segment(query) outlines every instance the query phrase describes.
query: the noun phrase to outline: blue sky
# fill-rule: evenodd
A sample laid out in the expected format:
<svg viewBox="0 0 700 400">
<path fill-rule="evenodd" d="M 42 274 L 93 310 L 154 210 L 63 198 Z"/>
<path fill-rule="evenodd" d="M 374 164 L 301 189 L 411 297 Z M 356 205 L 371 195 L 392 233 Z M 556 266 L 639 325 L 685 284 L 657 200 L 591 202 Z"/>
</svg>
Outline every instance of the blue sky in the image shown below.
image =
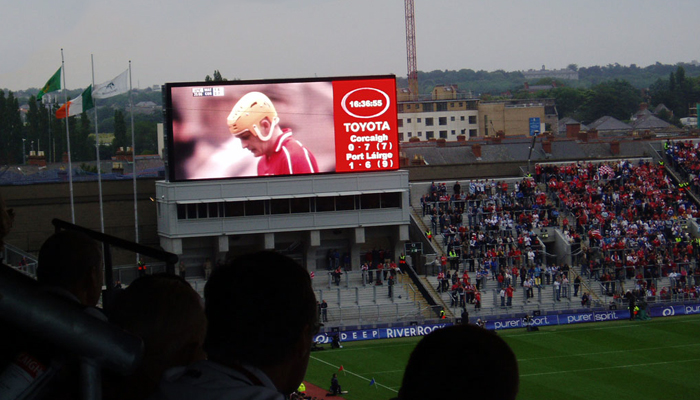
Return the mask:
<svg viewBox="0 0 700 400">
<path fill-rule="evenodd" d="M 0 26 L 0 88 L 15 90 L 41 86 L 61 64 L 61 47 L 64 51 L 67 88 L 83 88 L 91 83 L 90 55 L 94 54 L 96 83 L 110 79 L 129 67 L 127 61 L 132 60 L 133 86 L 142 88 L 167 82 L 198 81 L 217 69 L 227 78 L 258 79 L 379 74 L 393 73 L 402 78 L 407 73 L 404 13 L 404 2 L 399 0 L 228 0 L 173 1 L 129 0 L 38 0 L 30 1 L 0 0 L 3 22 Z M 546 68 L 563 68 L 572 62 L 581 66 L 634 63 L 641 67 L 658 62 L 669 64 L 700 59 L 698 40 L 700 36 L 700 1 L 600 0 L 533 0 L 515 2 L 511 0 L 415 0 L 417 59 L 419 71 L 464 69 L 508 71 Z"/>
</svg>

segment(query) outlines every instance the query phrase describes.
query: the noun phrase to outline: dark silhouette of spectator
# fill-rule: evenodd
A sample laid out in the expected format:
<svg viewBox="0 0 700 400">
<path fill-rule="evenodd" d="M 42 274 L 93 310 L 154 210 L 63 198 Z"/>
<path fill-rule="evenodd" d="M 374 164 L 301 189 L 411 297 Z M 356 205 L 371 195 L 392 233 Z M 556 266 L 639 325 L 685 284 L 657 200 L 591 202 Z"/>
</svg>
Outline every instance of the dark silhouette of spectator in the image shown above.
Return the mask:
<svg viewBox="0 0 700 400">
<path fill-rule="evenodd" d="M 37 272 L 37 281 L 59 295 L 73 299 L 85 306 L 93 307 L 98 303 L 101 293 L 103 282 L 103 262 L 101 246 L 98 242 L 83 233 L 75 231 L 60 231 L 49 237 L 43 244 L 39 253 Z"/>
<path fill-rule="evenodd" d="M 203 347 L 206 330 L 206 320 L 202 299 L 182 277 L 168 274 L 156 274 L 142 277 L 132 282 L 130 286 L 117 294 L 112 305 L 107 311 L 110 322 L 142 338 L 144 345 L 144 354 L 142 363 L 134 373 L 128 376 L 124 376 L 108 373 L 104 375 L 103 399 L 145 399 L 154 393 L 164 371 L 172 367 L 185 366 L 205 358 Z"/>
<path fill-rule="evenodd" d="M 245 398 L 268 399 L 285 399 L 298 388 L 306 372 L 314 337 L 319 327 L 315 297 L 308 272 L 291 258 L 272 252 L 259 252 L 238 257 L 213 272 L 205 287 L 205 310 L 209 324 L 205 344 L 208 360 L 199 361 L 187 367 L 167 371 L 161 384 L 157 398 L 168 399 Z M 276 278 L 267 281 L 263 291 L 255 283 L 260 275 L 260 267 Z"/>
<path fill-rule="evenodd" d="M 2 261 L 3 250 L 4 248 L 4 243 L 3 239 L 10 231 L 12 227 L 14 220 L 14 211 L 5 207 L 5 204 L 1 194 L 0 195 L 0 261 Z"/>
<path fill-rule="evenodd" d="M 39 254 L 37 273 L 37 286 L 54 297 L 56 301 L 84 308 L 86 313 L 99 319 L 106 320 L 105 315 L 95 308 L 100 298 L 103 278 L 103 258 L 100 244 L 83 233 L 74 231 L 61 231 L 52 235 L 42 244 Z M 31 364 L 41 371 L 44 377 L 27 381 L 25 388 L 27 394 L 33 398 L 72 399 L 80 397 L 82 388 L 80 384 L 81 366 L 77 357 L 63 352 L 48 341 L 40 339 L 48 332 L 23 332 L 14 329 L 2 330 L 2 336 L 12 349 L 0 349 L 0 367 L 8 366 L 7 357 L 11 357 L 15 365 Z"/>
<path fill-rule="evenodd" d="M 453 325 L 432 332 L 421 340 L 413 351 L 407 365 L 397 400 L 452 399 L 464 398 L 504 400 L 515 399 L 519 389 L 519 376 L 517 360 L 513 352 L 506 342 L 493 332 L 474 325 Z M 461 379 L 449 381 L 444 381 L 445 371 L 448 371 Z M 450 344 L 449 352 L 443 351 L 446 342 Z"/>
</svg>

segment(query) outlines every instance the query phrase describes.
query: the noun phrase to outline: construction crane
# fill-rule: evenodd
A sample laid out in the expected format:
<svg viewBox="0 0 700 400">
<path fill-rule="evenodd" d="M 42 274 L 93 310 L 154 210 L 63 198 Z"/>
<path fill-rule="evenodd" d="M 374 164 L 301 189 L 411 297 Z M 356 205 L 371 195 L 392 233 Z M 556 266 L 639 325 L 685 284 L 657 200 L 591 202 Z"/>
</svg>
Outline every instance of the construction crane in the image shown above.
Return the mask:
<svg viewBox="0 0 700 400">
<path fill-rule="evenodd" d="M 405 0 L 405 13 L 406 35 L 407 57 L 407 64 L 408 80 L 410 95 L 410 100 L 418 100 L 419 90 L 417 72 L 416 47 L 415 32 L 415 25 L 414 4 L 414 0 Z"/>
</svg>

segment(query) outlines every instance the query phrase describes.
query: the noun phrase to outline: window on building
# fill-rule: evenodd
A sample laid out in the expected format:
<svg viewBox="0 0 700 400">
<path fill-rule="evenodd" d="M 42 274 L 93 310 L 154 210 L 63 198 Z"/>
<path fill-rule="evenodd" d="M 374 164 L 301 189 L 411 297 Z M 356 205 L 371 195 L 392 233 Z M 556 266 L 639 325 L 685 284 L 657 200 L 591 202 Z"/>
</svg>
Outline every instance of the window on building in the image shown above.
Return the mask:
<svg viewBox="0 0 700 400">
<path fill-rule="evenodd" d="M 456 116 L 452 116 L 450 117 L 452 122 L 454 122 L 456 120 L 455 117 Z"/>
<path fill-rule="evenodd" d="M 459 102 L 458 105 L 458 107 L 461 107 L 459 108 L 463 107 L 463 103 L 461 102 Z"/>
<path fill-rule="evenodd" d="M 469 124 L 477 124 L 477 117 L 473 115 L 471 116 L 469 116 Z"/>
<path fill-rule="evenodd" d="M 335 209 L 334 201 L 334 197 L 319 197 L 315 199 L 316 208 L 316 212 L 323 212 L 334 211 Z"/>
<path fill-rule="evenodd" d="M 239 217 L 245 215 L 245 202 L 224 202 L 224 217 Z"/>
<path fill-rule="evenodd" d="M 404 134 L 403 132 L 399 132 L 399 140 L 402 141 L 404 140 Z"/>
<path fill-rule="evenodd" d="M 443 126 L 446 125 L 447 125 L 447 118 L 445 117 L 439 117 L 439 122 L 438 120 L 439 125 Z"/>
<path fill-rule="evenodd" d="M 448 110 L 447 103 L 443 102 L 436 104 L 436 111 L 446 111 Z"/>
<path fill-rule="evenodd" d="M 184 204 L 177 204 L 177 218 L 180 219 L 186 219 L 187 217 L 187 212 L 186 205 Z"/>
<path fill-rule="evenodd" d="M 406 109 L 410 110 L 411 108 L 411 104 L 407 104 L 406 107 Z"/>
<path fill-rule="evenodd" d="M 454 102 L 450 103 L 450 107 L 454 107 L 454 103 L 452 103 Z"/>
<path fill-rule="evenodd" d="M 407 132 L 407 137 L 410 138 L 412 137 L 412 132 Z"/>
<path fill-rule="evenodd" d="M 453 135 L 453 137 L 456 133 L 456 131 L 455 130 L 451 130 L 451 135 Z"/>
<path fill-rule="evenodd" d="M 423 136 L 422 132 L 419 131 L 417 135 L 418 137 L 422 137 Z"/>
<path fill-rule="evenodd" d="M 434 131 L 427 131 L 426 133 L 426 137 L 427 139 L 431 139 L 434 138 Z"/>
<path fill-rule="evenodd" d="M 402 204 L 402 198 L 401 193 L 396 192 L 392 193 L 385 193 L 381 194 L 381 208 L 401 208 Z"/>
<path fill-rule="evenodd" d="M 460 116 L 460 121 L 465 121 L 465 116 L 461 115 L 463 116 Z"/>
<path fill-rule="evenodd" d="M 219 211 L 220 209 L 220 205 L 223 203 L 208 203 L 208 214 L 209 218 L 218 218 L 220 213 Z"/>
<path fill-rule="evenodd" d="M 381 207 L 380 194 L 379 193 L 375 194 L 364 194 L 360 196 L 361 208 L 364 209 L 377 209 Z"/>
<path fill-rule="evenodd" d="M 270 201 L 270 214 L 290 214 L 290 208 L 289 199 L 274 199 Z"/>
<path fill-rule="evenodd" d="M 469 136 L 470 138 L 475 137 L 477 137 L 477 129 L 470 129 L 469 132 Z"/>
<path fill-rule="evenodd" d="M 403 119 L 398 119 L 398 127 L 403 127 Z"/>
<path fill-rule="evenodd" d="M 447 130 L 442 130 L 440 131 L 439 132 L 439 137 L 445 139 L 447 139 L 448 135 L 447 132 L 448 134 Z"/>
<path fill-rule="evenodd" d="M 290 201 L 290 209 L 291 213 L 306 213 L 310 212 L 310 198 L 291 198 Z"/>
<path fill-rule="evenodd" d="M 340 197 L 336 197 L 336 210 L 339 211 L 347 211 L 354 210 L 355 208 L 355 196 L 338 196 Z"/>
<path fill-rule="evenodd" d="M 422 103 L 422 108 L 424 112 L 430 112 L 434 111 L 434 104 L 432 103 Z"/>
<path fill-rule="evenodd" d="M 421 123 L 421 118 L 417 118 L 417 123 Z"/>
<path fill-rule="evenodd" d="M 425 125 L 428 126 L 433 126 L 434 124 L 434 119 L 431 117 L 427 118 L 425 118 Z"/>
<path fill-rule="evenodd" d="M 188 204 L 186 205 L 187 211 L 187 219 L 196 219 L 197 217 L 197 205 L 195 204 Z"/>
<path fill-rule="evenodd" d="M 201 204 L 197 204 L 197 208 L 198 212 L 197 218 L 206 218 L 208 217 L 207 213 L 207 209 L 208 207 L 206 203 L 199 203 Z"/>
<path fill-rule="evenodd" d="M 411 118 L 407 118 L 407 123 L 410 124 L 411 122 Z"/>
<path fill-rule="evenodd" d="M 249 201 L 245 203 L 245 216 L 261 215 L 265 215 L 265 201 L 261 200 L 255 201 Z"/>
<path fill-rule="evenodd" d="M 397 108 L 397 112 L 403 112 L 404 108 L 404 105 L 400 103 Z"/>
<path fill-rule="evenodd" d="M 466 129 L 461 129 L 460 134 L 462 135 L 466 135 Z"/>
</svg>

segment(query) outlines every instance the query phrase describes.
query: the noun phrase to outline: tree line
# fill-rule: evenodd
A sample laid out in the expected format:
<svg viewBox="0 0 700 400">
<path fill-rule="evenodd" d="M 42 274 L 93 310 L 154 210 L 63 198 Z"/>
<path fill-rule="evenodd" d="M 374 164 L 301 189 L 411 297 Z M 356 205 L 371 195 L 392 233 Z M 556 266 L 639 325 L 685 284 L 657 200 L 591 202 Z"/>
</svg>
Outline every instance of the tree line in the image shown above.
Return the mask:
<svg viewBox="0 0 700 400">
<path fill-rule="evenodd" d="M 21 164 L 29 154 L 31 150 L 44 152 L 47 162 L 60 161 L 67 152 L 66 123 L 69 124 L 71 155 L 72 161 L 84 162 L 97 160 L 95 133 L 95 110 L 91 109 L 78 116 L 69 117 L 65 119 L 57 119 L 55 114 L 60 105 L 56 96 L 49 96 L 51 101 L 44 104 L 37 102 L 35 91 L 26 98 L 19 98 L 11 91 L 0 90 L 0 165 L 13 164 Z M 99 101 L 97 108 L 97 124 L 101 137 L 99 149 L 100 159 L 107 160 L 114 156 L 119 148 L 131 147 L 131 125 L 128 110 L 129 99 L 127 94 Z M 161 112 L 147 113 L 134 113 L 135 148 L 138 154 L 157 154 L 157 123 L 163 122 Z M 158 105 L 162 104 L 161 93 L 148 90 L 133 94 L 134 104 L 143 101 L 152 101 Z M 67 98 L 73 98 L 83 91 L 81 89 L 68 91 Z"/>
<path fill-rule="evenodd" d="M 652 108 L 662 103 L 673 112 L 660 115 L 664 120 L 679 125 L 679 119 L 688 116 L 690 107 L 700 100 L 700 65 L 682 63 L 675 65 L 658 63 L 642 68 L 635 65 L 625 66 L 614 64 L 581 68 L 572 63 L 566 68 L 579 72 L 579 80 L 565 80 L 550 78 L 543 78 L 533 82 L 528 82 L 530 86 L 547 85 L 551 88 L 532 93 L 524 89 L 526 80 L 521 71 L 508 72 L 500 70 L 490 72 L 467 69 L 455 70 L 437 70 L 429 72 L 417 72 L 421 93 L 428 95 L 436 85 L 456 84 L 462 92 L 470 92 L 473 97 L 485 100 L 496 100 L 538 98 L 555 98 L 559 117 L 572 117 L 583 122 L 591 122 L 603 116 L 609 115 L 621 120 L 629 120 L 630 116 L 638 110 L 640 103 L 648 103 Z M 407 79 L 397 77 L 397 86 L 408 87 Z"/>
</svg>

